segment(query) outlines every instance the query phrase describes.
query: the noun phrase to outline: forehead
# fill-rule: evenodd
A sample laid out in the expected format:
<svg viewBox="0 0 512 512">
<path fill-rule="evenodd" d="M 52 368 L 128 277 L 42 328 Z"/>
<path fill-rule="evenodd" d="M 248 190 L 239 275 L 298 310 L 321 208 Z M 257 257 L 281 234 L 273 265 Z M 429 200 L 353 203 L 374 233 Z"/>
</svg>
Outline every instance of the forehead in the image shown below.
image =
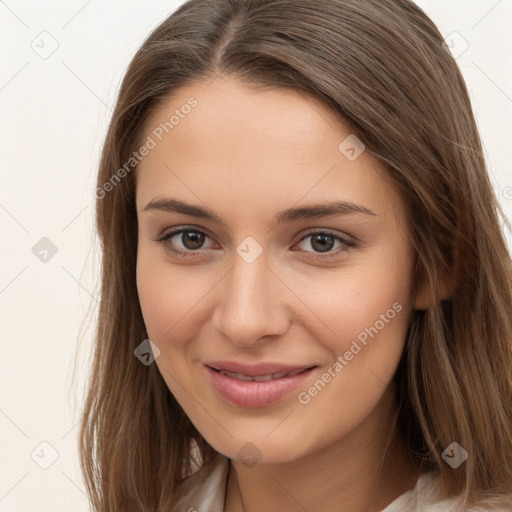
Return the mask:
<svg viewBox="0 0 512 512">
<path fill-rule="evenodd" d="M 249 154 L 258 160 L 265 161 L 265 155 L 260 153 L 262 148 L 275 150 L 274 156 L 281 154 L 283 160 L 289 161 L 290 150 L 299 158 L 303 155 L 310 155 L 314 152 L 323 152 L 330 145 L 336 149 L 338 134 L 331 133 L 334 127 L 350 133 L 349 129 L 314 96 L 288 88 L 257 90 L 234 79 L 219 76 L 212 82 L 202 82 L 176 90 L 145 123 L 145 134 L 156 132 L 157 139 L 159 127 L 165 130 L 161 137 L 179 146 L 186 138 L 188 145 L 201 144 L 201 148 L 220 157 L 224 148 L 229 147 L 232 157 Z M 196 102 L 195 106 L 188 109 L 188 104 Z M 164 123 L 171 121 L 172 127 Z"/>
<path fill-rule="evenodd" d="M 357 156 L 362 147 L 351 130 L 350 126 L 315 97 L 296 90 L 281 88 L 256 90 L 235 80 L 219 76 L 213 81 L 195 83 L 175 91 L 145 123 L 142 142 L 152 139 L 152 148 L 139 164 L 137 170 L 137 197 L 138 209 L 157 195 L 180 195 L 184 197 L 212 201 L 221 206 L 224 201 L 243 209 L 248 201 L 287 206 L 291 203 L 344 199 L 367 205 L 378 213 L 395 204 L 399 199 L 378 160 L 364 150 L 355 160 L 354 152 L 346 154 L 346 147 L 353 146 Z"/>
</svg>

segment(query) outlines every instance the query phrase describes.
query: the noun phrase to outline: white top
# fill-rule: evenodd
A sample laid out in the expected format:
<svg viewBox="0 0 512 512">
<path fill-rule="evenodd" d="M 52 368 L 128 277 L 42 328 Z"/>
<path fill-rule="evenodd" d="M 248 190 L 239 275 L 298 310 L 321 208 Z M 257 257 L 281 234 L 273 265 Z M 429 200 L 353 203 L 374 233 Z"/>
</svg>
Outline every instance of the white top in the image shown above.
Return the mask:
<svg viewBox="0 0 512 512">
<path fill-rule="evenodd" d="M 179 497 L 179 502 L 172 512 L 224 512 L 224 501 L 229 470 L 229 459 L 219 454 L 217 458 L 210 463 L 191 475 L 183 482 Z M 463 510 L 459 502 L 460 498 L 456 497 L 446 500 L 441 500 L 438 493 L 437 479 L 435 473 L 423 473 L 419 478 L 414 488 L 404 493 L 383 509 L 381 512 L 458 512 Z M 483 508 L 466 509 L 475 512 L 486 512 Z"/>
</svg>

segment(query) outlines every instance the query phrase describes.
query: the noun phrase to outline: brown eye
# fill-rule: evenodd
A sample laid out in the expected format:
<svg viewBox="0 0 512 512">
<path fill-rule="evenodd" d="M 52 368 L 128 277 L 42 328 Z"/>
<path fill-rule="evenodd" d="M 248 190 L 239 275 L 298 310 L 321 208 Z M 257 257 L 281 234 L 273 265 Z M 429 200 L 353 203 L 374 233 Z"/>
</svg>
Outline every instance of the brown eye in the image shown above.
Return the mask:
<svg viewBox="0 0 512 512">
<path fill-rule="evenodd" d="M 320 252 L 327 252 L 331 250 L 335 244 L 335 238 L 329 235 L 320 234 L 316 235 L 312 235 L 311 242 L 311 246 L 316 250 Z"/>
<path fill-rule="evenodd" d="M 355 243 L 333 233 L 320 231 L 322 232 L 313 232 L 308 234 L 301 239 L 300 243 L 309 238 L 310 240 L 309 246 L 313 248 L 313 256 L 309 256 L 315 259 L 319 259 L 333 257 L 348 251 L 351 247 L 355 247 Z M 339 242 L 339 250 L 332 252 L 332 250 L 335 246 Z M 315 257 L 315 253 L 319 255 Z M 326 254 L 326 256 L 322 256 L 322 254 Z"/>
<path fill-rule="evenodd" d="M 169 251 L 177 255 L 186 257 L 189 256 L 195 257 L 197 255 L 193 253 L 201 254 L 200 248 L 202 249 L 206 239 L 209 238 L 206 234 L 196 229 L 188 228 L 183 228 L 171 232 L 156 241 L 163 243 Z"/>
<path fill-rule="evenodd" d="M 205 235 L 199 232 L 191 231 L 185 231 L 181 233 L 181 241 L 184 246 L 188 249 L 192 250 L 201 248 L 204 242 Z"/>
</svg>

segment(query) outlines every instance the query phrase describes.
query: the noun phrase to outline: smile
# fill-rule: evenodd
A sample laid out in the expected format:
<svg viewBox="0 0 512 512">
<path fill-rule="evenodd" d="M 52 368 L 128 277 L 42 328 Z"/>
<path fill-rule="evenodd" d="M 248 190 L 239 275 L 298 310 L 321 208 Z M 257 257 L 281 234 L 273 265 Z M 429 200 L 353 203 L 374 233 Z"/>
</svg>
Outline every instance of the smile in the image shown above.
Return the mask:
<svg viewBox="0 0 512 512">
<path fill-rule="evenodd" d="M 265 367 L 269 368 L 270 365 L 261 365 L 257 367 L 246 367 L 245 372 L 235 371 L 234 364 L 219 364 L 217 368 L 209 365 L 205 365 L 209 380 L 218 395 L 230 404 L 246 408 L 259 408 L 271 405 L 283 399 L 299 386 L 315 372 L 318 366 L 289 369 L 280 368 L 284 371 L 265 371 Z M 222 368 L 222 366 L 230 366 L 230 369 Z"/>
<path fill-rule="evenodd" d="M 235 379 L 247 381 L 253 381 L 260 382 L 273 380 L 278 379 L 285 377 L 292 377 L 307 370 L 300 370 L 290 373 L 282 372 L 271 374 L 259 376 L 255 376 L 245 375 L 240 373 L 232 372 L 225 370 L 218 370 L 222 374 Z"/>
</svg>

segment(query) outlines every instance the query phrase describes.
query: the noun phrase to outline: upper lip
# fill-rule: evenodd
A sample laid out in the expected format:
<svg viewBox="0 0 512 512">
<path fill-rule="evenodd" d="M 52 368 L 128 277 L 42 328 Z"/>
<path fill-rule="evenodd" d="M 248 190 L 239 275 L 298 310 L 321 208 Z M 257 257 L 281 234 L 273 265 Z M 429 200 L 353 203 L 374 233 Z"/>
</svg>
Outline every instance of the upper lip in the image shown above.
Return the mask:
<svg viewBox="0 0 512 512">
<path fill-rule="evenodd" d="M 269 362 L 266 362 L 252 365 L 233 361 L 214 361 L 205 363 L 208 366 L 216 370 L 223 370 L 248 376 L 255 377 L 281 373 L 290 373 L 315 367 L 317 365 L 305 364 L 293 365 Z"/>
</svg>

